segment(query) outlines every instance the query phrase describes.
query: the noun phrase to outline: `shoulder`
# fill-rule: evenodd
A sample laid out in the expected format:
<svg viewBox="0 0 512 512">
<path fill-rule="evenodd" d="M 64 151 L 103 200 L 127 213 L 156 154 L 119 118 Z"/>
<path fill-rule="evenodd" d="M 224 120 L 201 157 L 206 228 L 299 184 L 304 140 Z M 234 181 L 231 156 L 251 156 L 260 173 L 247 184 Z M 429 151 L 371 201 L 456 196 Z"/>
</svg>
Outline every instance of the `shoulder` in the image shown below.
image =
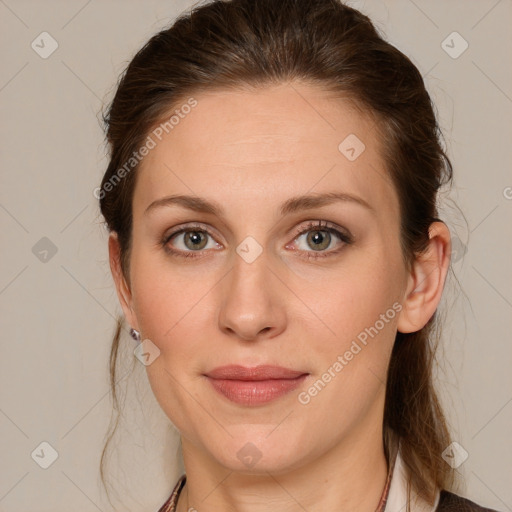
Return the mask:
<svg viewBox="0 0 512 512">
<path fill-rule="evenodd" d="M 446 490 L 441 490 L 438 505 L 435 512 L 499 512 L 495 510 L 483 507 L 468 499 Z"/>
</svg>

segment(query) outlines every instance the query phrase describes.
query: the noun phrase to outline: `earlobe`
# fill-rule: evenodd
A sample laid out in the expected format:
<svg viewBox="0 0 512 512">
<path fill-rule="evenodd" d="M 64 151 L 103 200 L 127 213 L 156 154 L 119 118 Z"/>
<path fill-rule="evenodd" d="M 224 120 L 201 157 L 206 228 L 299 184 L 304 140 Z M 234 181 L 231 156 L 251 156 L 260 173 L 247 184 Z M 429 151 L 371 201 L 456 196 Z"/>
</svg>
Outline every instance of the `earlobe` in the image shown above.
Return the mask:
<svg viewBox="0 0 512 512">
<path fill-rule="evenodd" d="M 451 242 L 449 228 L 442 222 L 436 221 L 429 227 L 429 244 L 427 250 L 423 253 L 418 255 L 413 264 L 408 280 L 407 288 L 402 301 L 403 308 L 400 314 L 397 326 L 398 331 L 404 333 L 415 332 L 423 328 L 434 314 L 441 299 L 450 262 Z"/>
<path fill-rule="evenodd" d="M 109 259 L 110 267 L 113 279 L 115 284 L 117 295 L 127 321 L 133 328 L 138 329 L 138 325 L 132 306 L 132 294 L 122 271 L 120 253 L 120 248 L 118 238 L 116 232 L 111 232 L 108 239 Z"/>
</svg>

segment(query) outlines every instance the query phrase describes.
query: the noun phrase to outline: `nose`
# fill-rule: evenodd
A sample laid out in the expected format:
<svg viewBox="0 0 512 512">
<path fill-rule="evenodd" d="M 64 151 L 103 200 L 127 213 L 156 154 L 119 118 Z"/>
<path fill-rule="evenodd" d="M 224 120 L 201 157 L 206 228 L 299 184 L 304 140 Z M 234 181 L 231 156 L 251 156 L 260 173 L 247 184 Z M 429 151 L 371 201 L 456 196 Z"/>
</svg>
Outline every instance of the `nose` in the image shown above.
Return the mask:
<svg viewBox="0 0 512 512">
<path fill-rule="evenodd" d="M 235 253 L 233 267 L 224 281 L 221 291 L 222 295 L 220 303 L 219 320 L 219 328 L 226 334 L 234 338 L 250 341 L 278 336 L 285 329 L 286 323 L 286 314 L 285 310 L 286 298 L 286 288 L 276 276 L 276 271 L 270 267 L 265 251 L 253 261 L 249 262 Z"/>
</svg>

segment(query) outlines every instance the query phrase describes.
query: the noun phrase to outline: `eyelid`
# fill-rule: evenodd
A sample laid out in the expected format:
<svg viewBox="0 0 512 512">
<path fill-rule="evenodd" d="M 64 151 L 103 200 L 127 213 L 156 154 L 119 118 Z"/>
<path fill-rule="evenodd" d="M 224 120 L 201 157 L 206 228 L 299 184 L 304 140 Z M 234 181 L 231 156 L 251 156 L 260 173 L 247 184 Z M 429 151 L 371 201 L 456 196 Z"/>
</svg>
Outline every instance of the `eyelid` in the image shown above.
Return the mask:
<svg viewBox="0 0 512 512">
<path fill-rule="evenodd" d="M 318 220 L 310 220 L 306 221 L 308 225 L 297 228 L 294 240 L 298 237 L 310 231 L 316 230 L 321 231 L 334 232 L 339 233 L 340 237 L 344 241 L 351 244 L 354 240 L 354 238 L 348 230 L 328 221 Z"/>
<path fill-rule="evenodd" d="M 168 241 L 174 236 L 182 233 L 188 231 L 195 231 L 193 230 L 204 232 L 213 238 L 212 229 L 200 223 L 196 223 L 188 223 L 181 225 L 177 228 L 167 233 L 162 237 L 162 241 Z"/>
</svg>

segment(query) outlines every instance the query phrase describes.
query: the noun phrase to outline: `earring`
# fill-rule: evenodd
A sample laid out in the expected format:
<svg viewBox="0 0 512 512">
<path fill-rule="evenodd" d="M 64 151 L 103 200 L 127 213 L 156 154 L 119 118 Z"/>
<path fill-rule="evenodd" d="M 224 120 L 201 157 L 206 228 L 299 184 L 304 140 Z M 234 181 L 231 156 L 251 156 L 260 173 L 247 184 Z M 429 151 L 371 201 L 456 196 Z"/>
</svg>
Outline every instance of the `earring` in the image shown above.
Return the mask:
<svg viewBox="0 0 512 512">
<path fill-rule="evenodd" d="M 133 339 L 140 342 L 141 338 L 140 333 L 136 330 L 132 328 L 130 330 L 130 334 Z"/>
</svg>

